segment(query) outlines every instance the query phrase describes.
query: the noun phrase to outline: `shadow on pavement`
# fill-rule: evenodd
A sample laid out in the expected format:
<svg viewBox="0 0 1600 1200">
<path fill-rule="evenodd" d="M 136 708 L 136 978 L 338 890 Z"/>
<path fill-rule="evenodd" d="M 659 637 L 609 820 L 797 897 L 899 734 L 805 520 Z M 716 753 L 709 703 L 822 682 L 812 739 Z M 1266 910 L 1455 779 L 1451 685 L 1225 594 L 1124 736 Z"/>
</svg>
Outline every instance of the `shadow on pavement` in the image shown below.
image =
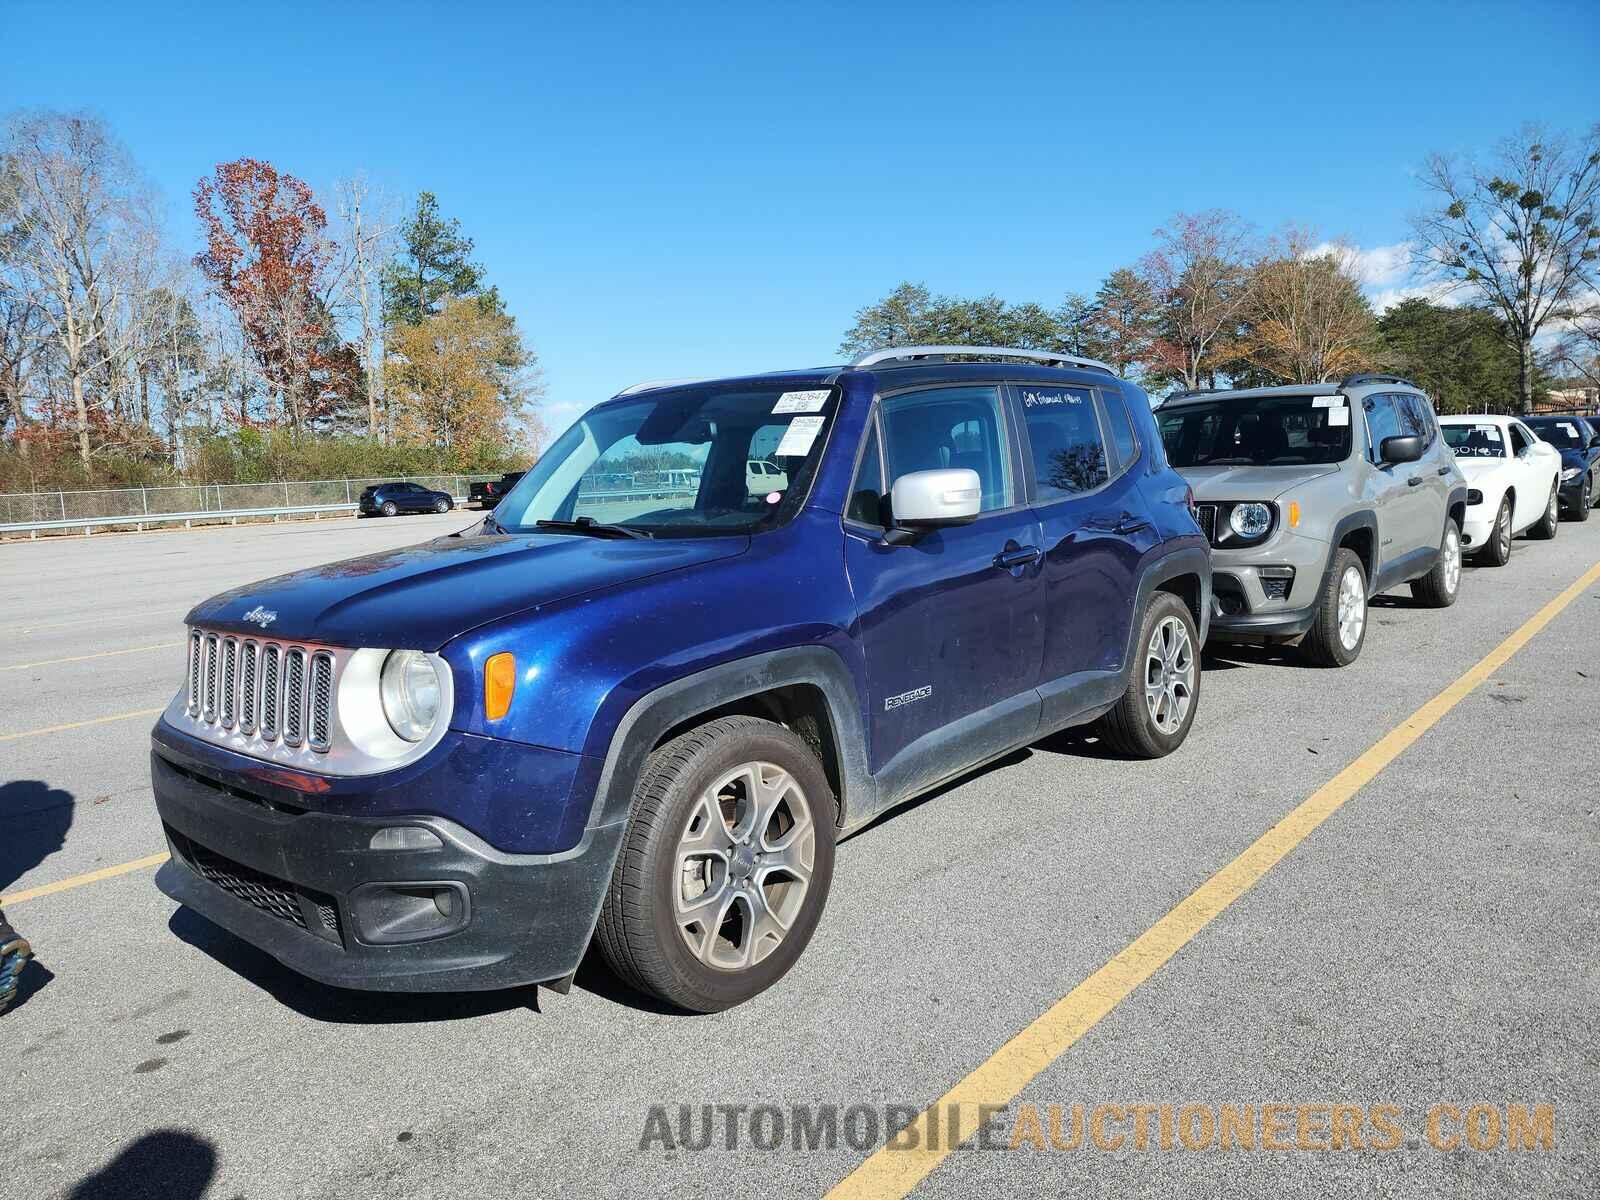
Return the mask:
<svg viewBox="0 0 1600 1200">
<path fill-rule="evenodd" d="M 50 786 L 39 780 L 19 780 L 0 785 L 0 893 L 63 847 L 67 832 L 72 824 L 75 799 L 71 793 Z"/>
<path fill-rule="evenodd" d="M 182 941 L 204 953 L 295 1012 L 314 1020 L 340 1024 L 398 1024 L 457 1020 L 519 1009 L 540 1012 L 536 986 L 497 991 L 446 993 L 405 993 L 369 992 L 331 987 L 296 973 L 262 951 L 184 907 L 179 907 L 169 920 L 169 930 Z"/>
<path fill-rule="evenodd" d="M 143 1135 L 122 1149 L 106 1167 L 81 1181 L 70 1193 L 71 1200 L 197 1200 L 206 1192 L 215 1173 L 217 1156 L 215 1148 L 209 1141 L 179 1130 L 158 1130 Z"/>
</svg>

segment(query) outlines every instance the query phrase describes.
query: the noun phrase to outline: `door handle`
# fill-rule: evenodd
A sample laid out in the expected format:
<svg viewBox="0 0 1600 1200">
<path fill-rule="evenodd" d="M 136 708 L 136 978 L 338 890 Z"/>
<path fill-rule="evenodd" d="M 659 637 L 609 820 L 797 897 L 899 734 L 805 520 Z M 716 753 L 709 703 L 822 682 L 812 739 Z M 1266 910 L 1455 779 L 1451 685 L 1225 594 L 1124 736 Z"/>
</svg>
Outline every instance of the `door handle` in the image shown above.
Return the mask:
<svg viewBox="0 0 1600 1200">
<path fill-rule="evenodd" d="M 1085 527 L 1098 532 L 1105 532 L 1120 536 L 1126 536 L 1151 527 L 1151 522 L 1125 510 L 1118 517 L 1112 518 L 1109 514 L 1087 521 Z"/>
<path fill-rule="evenodd" d="M 1043 556 L 1042 550 L 1034 546 L 1008 548 L 996 555 L 993 561 L 996 567 L 1010 570 L 1030 566 L 1038 562 Z"/>
<path fill-rule="evenodd" d="M 1437 469 L 1436 474 L 1441 477 L 1448 475 L 1450 470 L 1449 466 L 1442 466 Z"/>
<path fill-rule="evenodd" d="M 1424 481 L 1423 476 L 1413 476 L 1408 479 L 1408 486 L 1414 487 L 1421 485 Z"/>
</svg>

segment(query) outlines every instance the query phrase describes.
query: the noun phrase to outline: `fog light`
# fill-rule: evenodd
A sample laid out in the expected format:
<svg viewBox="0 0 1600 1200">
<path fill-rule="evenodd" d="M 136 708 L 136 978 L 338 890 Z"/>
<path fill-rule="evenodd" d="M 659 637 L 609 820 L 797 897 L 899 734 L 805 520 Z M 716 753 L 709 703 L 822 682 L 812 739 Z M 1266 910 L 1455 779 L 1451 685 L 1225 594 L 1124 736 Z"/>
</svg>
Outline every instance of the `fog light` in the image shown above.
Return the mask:
<svg viewBox="0 0 1600 1200">
<path fill-rule="evenodd" d="M 370 884 L 358 888 L 351 896 L 350 907 L 361 940 L 370 944 L 391 944 L 439 937 L 462 929 L 470 920 L 470 899 L 465 885 L 454 881 Z"/>
<path fill-rule="evenodd" d="M 420 851 L 442 849 L 442 840 L 429 829 L 418 827 L 389 827 L 377 831 L 371 838 L 370 849 L 380 851 Z"/>
</svg>

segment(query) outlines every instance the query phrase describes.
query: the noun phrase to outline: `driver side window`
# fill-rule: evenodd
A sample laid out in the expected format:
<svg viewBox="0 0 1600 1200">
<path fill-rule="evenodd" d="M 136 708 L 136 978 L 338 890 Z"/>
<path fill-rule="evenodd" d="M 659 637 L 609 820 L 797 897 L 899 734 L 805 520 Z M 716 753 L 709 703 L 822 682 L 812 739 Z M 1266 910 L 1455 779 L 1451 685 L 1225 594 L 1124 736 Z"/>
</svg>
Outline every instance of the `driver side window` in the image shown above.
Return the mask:
<svg viewBox="0 0 1600 1200">
<path fill-rule="evenodd" d="M 1390 437 L 1400 436 L 1407 431 L 1401 427 L 1400 417 L 1392 396 L 1387 394 L 1373 394 L 1364 399 L 1363 405 L 1369 436 L 1368 456 L 1372 463 L 1381 463 L 1381 448 L 1384 440 Z"/>
<path fill-rule="evenodd" d="M 1531 444 L 1530 434 L 1518 423 L 1512 421 L 1509 425 L 1511 455 L 1520 456 Z"/>
<path fill-rule="evenodd" d="M 897 394 L 879 402 L 889 487 L 903 474 L 930 469 L 969 468 L 978 474 L 982 490 L 980 512 L 1010 507 L 1014 502 L 1010 464 L 1001 413 L 999 388 L 991 386 L 943 388 Z"/>
</svg>

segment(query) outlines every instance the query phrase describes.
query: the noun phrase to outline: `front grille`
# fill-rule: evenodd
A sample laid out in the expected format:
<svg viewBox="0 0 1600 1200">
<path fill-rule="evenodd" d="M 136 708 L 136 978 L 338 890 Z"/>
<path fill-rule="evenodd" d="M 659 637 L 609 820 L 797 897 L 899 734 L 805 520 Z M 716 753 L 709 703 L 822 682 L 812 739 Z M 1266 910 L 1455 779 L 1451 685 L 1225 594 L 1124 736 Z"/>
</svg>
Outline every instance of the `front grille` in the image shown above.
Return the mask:
<svg viewBox="0 0 1600 1200">
<path fill-rule="evenodd" d="M 1214 543 L 1217 508 L 1215 504 L 1200 503 L 1195 505 L 1195 518 L 1201 531 L 1209 543 Z"/>
<path fill-rule="evenodd" d="M 325 753 L 331 748 L 334 726 L 335 654 L 327 650 L 206 633 L 196 630 L 190 633 L 185 712 L 191 717 L 219 733 L 233 730 L 265 745 L 280 744 Z"/>
<path fill-rule="evenodd" d="M 182 858 L 197 874 L 225 892 L 280 920 L 327 940 L 342 942 L 340 919 L 333 898 L 323 893 L 298 888 L 293 884 L 224 856 L 177 832 L 168 826 L 167 831 Z M 315 914 L 315 927 L 307 923 L 306 901 Z"/>
</svg>

